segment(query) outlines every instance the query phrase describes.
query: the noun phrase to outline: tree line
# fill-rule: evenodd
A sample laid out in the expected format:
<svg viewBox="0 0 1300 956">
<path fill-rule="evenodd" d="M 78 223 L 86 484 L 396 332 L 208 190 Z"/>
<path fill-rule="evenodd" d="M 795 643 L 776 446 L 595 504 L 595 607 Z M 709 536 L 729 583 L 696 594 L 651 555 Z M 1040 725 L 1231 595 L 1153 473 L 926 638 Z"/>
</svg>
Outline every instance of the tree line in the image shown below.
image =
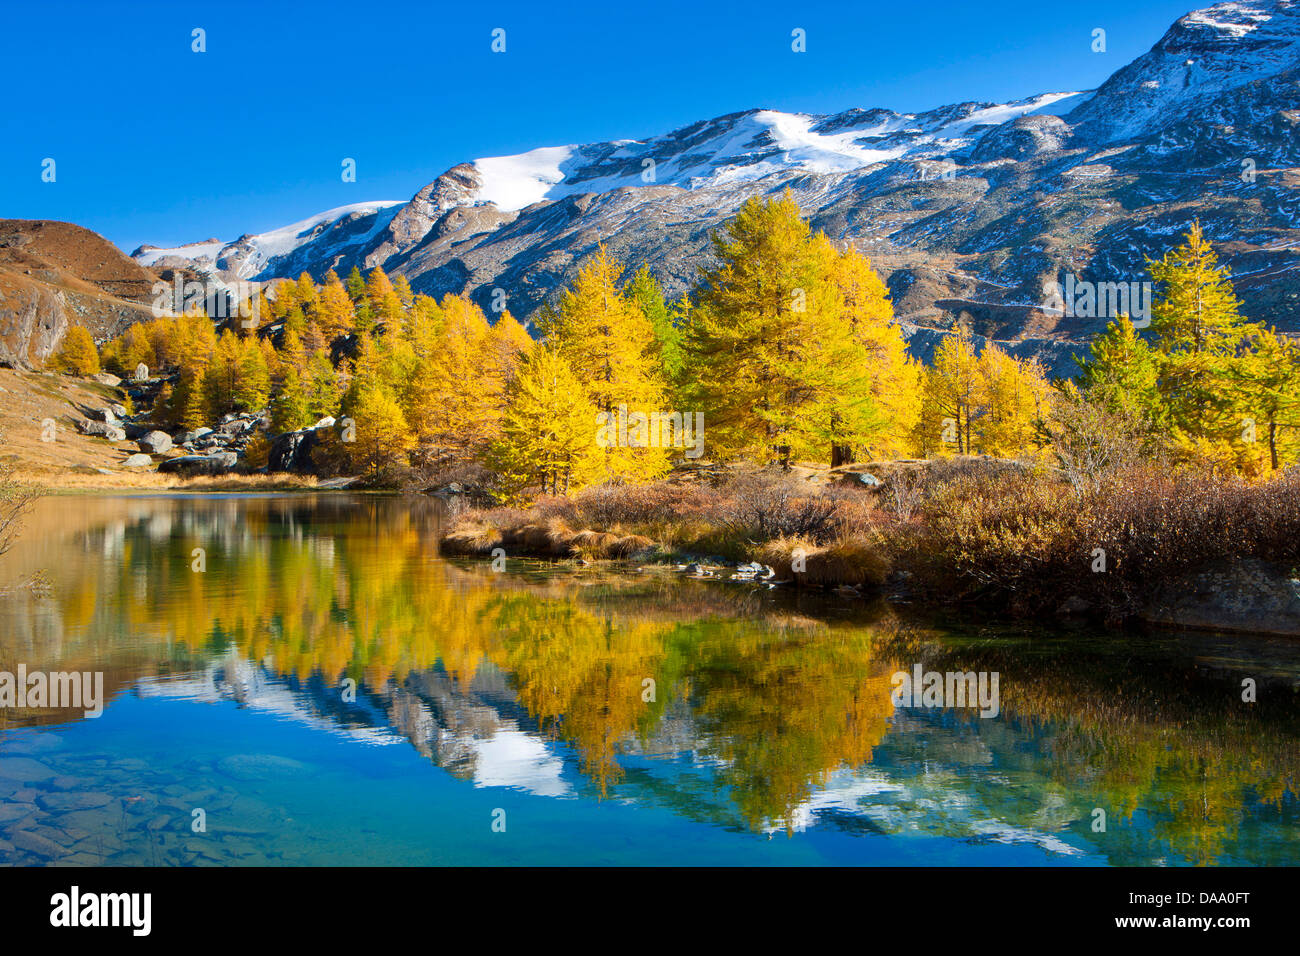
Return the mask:
<svg viewBox="0 0 1300 956">
<path fill-rule="evenodd" d="M 693 290 L 670 303 L 647 267 L 631 273 L 602 246 L 581 266 L 572 284 L 535 314 L 536 338 L 505 309 L 490 318 L 468 297 L 448 293 L 439 302 L 380 269 L 280 281 L 248 305 L 260 321 L 219 326 L 200 312 L 139 323 L 102 347 L 97 362 L 125 376 L 140 364 L 175 375 L 153 409 L 161 423 L 193 428 L 229 412 L 269 410 L 270 434 L 306 427 L 328 416 L 351 419 L 355 434 L 327 450 L 341 466 L 381 479 L 396 469 L 472 462 L 487 468 L 502 497 L 538 491 L 564 493 L 601 481 L 648 482 L 663 477 L 684 454 L 683 446 L 654 440 L 646 423 L 661 414 L 702 413 L 708 459 L 831 462 L 952 454 L 1039 457 L 1077 441 L 1079 429 L 1096 429 L 1099 416 L 1176 457 L 1250 474 L 1282 467 L 1300 454 L 1294 411 L 1300 398 L 1300 357 L 1293 342 L 1242 317 L 1228 276 L 1198 226 L 1150 272 L 1158 287 L 1148 343 L 1123 315 L 1093 341 L 1075 382 L 1050 382 L 1040 362 L 1013 357 L 990 341 L 979 348 L 964 325 L 945 337 L 927 367 L 909 356 L 887 289 L 865 256 L 812 230 L 788 195 L 750 199 L 713 238 L 715 265 L 703 270 Z M 59 361 L 85 360 L 85 343 L 69 340 Z M 598 423 L 618 417 L 617 440 L 600 440 Z"/>
</svg>

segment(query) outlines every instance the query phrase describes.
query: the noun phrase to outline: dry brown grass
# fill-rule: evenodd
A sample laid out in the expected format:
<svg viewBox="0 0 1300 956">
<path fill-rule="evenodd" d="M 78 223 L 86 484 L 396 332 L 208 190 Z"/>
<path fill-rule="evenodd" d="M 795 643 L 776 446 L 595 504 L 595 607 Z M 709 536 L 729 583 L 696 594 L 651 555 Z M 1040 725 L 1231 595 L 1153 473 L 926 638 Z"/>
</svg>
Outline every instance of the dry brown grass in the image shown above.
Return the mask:
<svg viewBox="0 0 1300 956">
<path fill-rule="evenodd" d="M 589 560 L 624 559 L 654 547 L 655 542 L 647 536 L 590 530 L 575 531 L 563 520 L 553 517 L 542 520 L 527 520 L 530 514 L 513 509 L 501 509 L 501 511 L 472 511 L 461 518 L 440 538 L 444 553 L 460 555 L 479 556 L 490 554 L 493 549 L 499 547 L 509 552 L 540 557 L 567 558 L 581 558 Z"/>
<path fill-rule="evenodd" d="M 800 587 L 821 587 L 848 586 L 872 589 L 880 587 L 885 581 L 890 569 L 890 563 L 879 543 L 854 534 L 822 546 L 801 538 L 782 538 L 767 542 L 759 550 L 755 559 L 772 567 L 778 580 L 790 580 Z M 793 565 L 801 551 L 803 571 L 796 571 Z"/>
<path fill-rule="evenodd" d="M 155 471 L 123 469 L 104 473 L 91 469 L 19 468 L 14 471 L 15 478 L 40 488 L 47 493 L 90 493 L 100 491 L 138 491 L 161 490 L 204 492 L 236 492 L 299 491 L 316 489 L 318 482 L 314 476 L 279 474 L 238 474 L 184 478 L 171 474 L 161 474 Z"/>
<path fill-rule="evenodd" d="M 488 524 L 475 521 L 466 521 L 458 524 L 442 537 L 442 547 L 445 553 L 470 556 L 488 554 L 495 548 L 502 545 L 502 536 L 499 530 Z"/>
</svg>

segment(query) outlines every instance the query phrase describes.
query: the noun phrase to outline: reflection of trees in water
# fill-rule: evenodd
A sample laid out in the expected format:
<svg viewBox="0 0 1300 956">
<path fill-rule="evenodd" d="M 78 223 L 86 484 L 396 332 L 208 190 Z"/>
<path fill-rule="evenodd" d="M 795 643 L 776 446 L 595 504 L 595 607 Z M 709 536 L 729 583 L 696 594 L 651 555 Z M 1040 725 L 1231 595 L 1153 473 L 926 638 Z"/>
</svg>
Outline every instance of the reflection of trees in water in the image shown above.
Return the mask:
<svg viewBox="0 0 1300 956">
<path fill-rule="evenodd" d="M 1194 864 L 1214 863 L 1237 845 L 1248 846 L 1257 839 L 1260 819 L 1291 825 L 1274 829 L 1274 834 L 1289 834 L 1292 863 L 1300 850 L 1300 697 L 1287 677 L 1268 678 L 1257 665 L 1245 671 L 1206 667 L 1186 645 L 1197 636 L 1144 639 L 1113 635 L 1083 645 L 1071 641 L 1052 647 L 1032 638 L 962 647 L 893 639 L 878 649 L 923 662 L 927 670 L 1000 671 L 1004 725 L 978 726 L 980 740 L 994 751 L 999 771 L 1047 777 L 1047 791 L 1066 797 L 1080 810 L 1074 831 L 1115 863 L 1143 863 L 1164 856 Z M 1015 791 L 989 788 L 990 807 L 1014 814 Z M 1241 702 L 1241 676 L 1254 676 L 1262 686 L 1258 703 Z M 1107 811 L 1107 832 L 1092 833 L 1089 815 L 1096 806 Z M 1016 744 L 1031 733 L 1037 744 L 1031 752 Z M 932 759 L 937 750 L 930 732 L 926 748 Z"/>
<path fill-rule="evenodd" d="M 84 558 L 63 563 L 57 589 L 59 659 L 106 660 L 133 653 L 142 676 L 235 646 L 241 654 L 326 699 L 346 676 L 386 706 L 388 720 L 431 759 L 457 773 L 471 774 L 475 755 L 466 742 L 493 734 L 512 707 L 519 719 L 569 744 L 597 795 L 615 786 L 659 799 L 684 813 L 752 828 L 794 825 L 794 815 L 836 769 L 862 767 L 877 755 L 905 767 L 946 759 L 965 772 L 943 785 L 967 788 L 1007 820 L 1070 828 L 1112 859 L 1149 860 L 1154 846 L 1195 863 L 1219 857 L 1228 845 L 1250 838 L 1249 821 L 1262 813 L 1295 815 L 1297 730 L 1294 711 L 1263 702 L 1252 711 L 1233 706 L 1224 684 L 1200 680 L 1182 663 L 1126 669 L 1123 654 L 1082 655 L 1076 640 L 1054 655 L 1000 644 L 959 647 L 885 617 L 839 617 L 817 598 L 591 568 L 557 575 L 517 561 L 508 575 L 492 574 L 484 563 L 451 564 L 436 556 L 437 509 L 428 499 L 321 497 L 133 502 L 73 534 L 70 547 Z M 1003 719 L 971 722 L 963 715 L 909 732 L 908 714 L 894 718 L 888 692 L 895 661 L 924 662 L 927 669 L 1000 671 Z M 691 767 L 665 781 L 640 755 L 692 752 Z M 995 775 L 968 772 L 979 761 L 1022 776 L 1027 786 L 1003 787 Z M 1105 836 L 1086 831 L 1092 806 L 1106 807 L 1112 823 Z M 190 571 L 194 547 L 206 548 L 206 572 Z M 1046 820 L 1044 805 L 1070 804 Z"/>
</svg>

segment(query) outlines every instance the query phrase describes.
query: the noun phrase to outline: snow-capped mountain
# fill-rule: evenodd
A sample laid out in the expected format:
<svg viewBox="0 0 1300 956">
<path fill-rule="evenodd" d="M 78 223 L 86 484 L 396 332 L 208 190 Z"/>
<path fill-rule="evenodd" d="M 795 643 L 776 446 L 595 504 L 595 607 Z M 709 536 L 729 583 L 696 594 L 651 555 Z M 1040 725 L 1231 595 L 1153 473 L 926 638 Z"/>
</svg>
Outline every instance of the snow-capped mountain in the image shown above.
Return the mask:
<svg viewBox="0 0 1300 956">
<path fill-rule="evenodd" d="M 268 274 L 285 274 L 294 255 L 305 246 L 312 246 L 312 256 L 338 253 L 363 245 L 389 224 L 404 202 L 397 200 L 385 202 L 366 202 L 339 207 L 287 226 L 257 235 L 244 235 L 229 244 L 214 238 L 173 248 L 162 248 L 146 245 L 136 250 L 132 255 L 140 264 L 149 267 L 187 266 L 206 271 L 225 273 L 232 279 L 247 279 Z"/>
<path fill-rule="evenodd" d="M 708 236 L 750 196 L 790 189 L 816 227 L 867 252 L 889 283 L 898 312 L 922 353 L 935 336 L 925 331 L 963 315 L 977 331 L 1042 352 L 1055 365 L 1069 362 L 1070 343 L 1105 327 L 1105 317 L 1063 315 L 1043 306 L 1064 273 L 1094 283 L 1144 280 L 1146 256 L 1160 256 L 1197 217 L 1235 270 L 1248 313 L 1294 331 L 1300 257 L 1300 8 L 1296 0 L 1242 0 L 1188 13 L 1147 53 L 1117 71 L 1097 91 L 1044 94 L 1008 104 L 964 103 L 913 114 L 858 108 L 827 116 L 756 109 L 719 117 L 646 139 L 547 148 L 458 164 L 406 201 L 344 206 L 272 232 L 169 249 L 141 248 L 135 259 L 153 268 L 190 267 L 229 279 L 262 279 L 381 265 L 428 294 L 467 293 L 486 305 L 500 288 L 516 315 L 526 315 L 566 281 L 600 241 L 631 266 L 648 263 L 672 295 L 689 287 L 710 255 Z"/>
<path fill-rule="evenodd" d="M 538 202 L 655 183 L 687 189 L 722 188 L 790 171 L 824 174 L 852 172 L 907 157 L 938 159 L 970 146 L 976 133 L 1023 115 L 1049 111 L 1079 95 L 1059 92 L 1005 105 L 962 104 L 921 114 L 898 114 L 883 110 L 853 110 L 827 117 L 758 110 L 722 117 L 643 141 L 628 140 L 581 146 L 545 147 L 519 155 L 481 159 L 472 164 L 480 182 L 473 194 L 474 201 L 490 203 L 502 211 L 517 211 Z"/>
</svg>

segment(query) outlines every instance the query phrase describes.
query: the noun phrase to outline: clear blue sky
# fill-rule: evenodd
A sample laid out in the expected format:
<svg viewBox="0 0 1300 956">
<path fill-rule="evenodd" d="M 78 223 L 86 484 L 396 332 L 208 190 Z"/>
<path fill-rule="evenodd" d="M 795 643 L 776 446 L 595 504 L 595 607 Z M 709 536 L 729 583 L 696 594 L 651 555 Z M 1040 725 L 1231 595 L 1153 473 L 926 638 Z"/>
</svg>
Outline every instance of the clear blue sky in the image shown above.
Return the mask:
<svg viewBox="0 0 1300 956">
<path fill-rule="evenodd" d="M 268 230 L 338 205 L 377 199 L 404 199 L 456 162 L 550 145 L 645 137 L 712 116 L 754 107 L 822 113 L 858 106 L 918 110 L 965 100 L 1002 101 L 1047 91 L 1091 88 L 1152 45 L 1195 0 L 1102 0 L 1054 4 L 1033 0 L 824 3 L 816 0 L 733 2 L 480 3 L 288 1 L 5 2 L 0 46 L 7 96 L 0 118 L 0 217 L 63 219 L 93 228 L 129 251 L 144 241 L 162 245 Z M 42 183 L 40 165 L 47 156 L 57 161 L 57 182 Z M 356 158 L 358 182 L 341 182 L 342 158 Z M 207 53 L 191 52 L 191 29 L 206 29 Z M 491 30 L 506 29 L 506 54 L 491 53 Z M 791 30 L 806 30 L 807 53 L 791 53 Z M 1107 53 L 1090 52 L 1095 27 L 1107 30 Z"/>
</svg>

